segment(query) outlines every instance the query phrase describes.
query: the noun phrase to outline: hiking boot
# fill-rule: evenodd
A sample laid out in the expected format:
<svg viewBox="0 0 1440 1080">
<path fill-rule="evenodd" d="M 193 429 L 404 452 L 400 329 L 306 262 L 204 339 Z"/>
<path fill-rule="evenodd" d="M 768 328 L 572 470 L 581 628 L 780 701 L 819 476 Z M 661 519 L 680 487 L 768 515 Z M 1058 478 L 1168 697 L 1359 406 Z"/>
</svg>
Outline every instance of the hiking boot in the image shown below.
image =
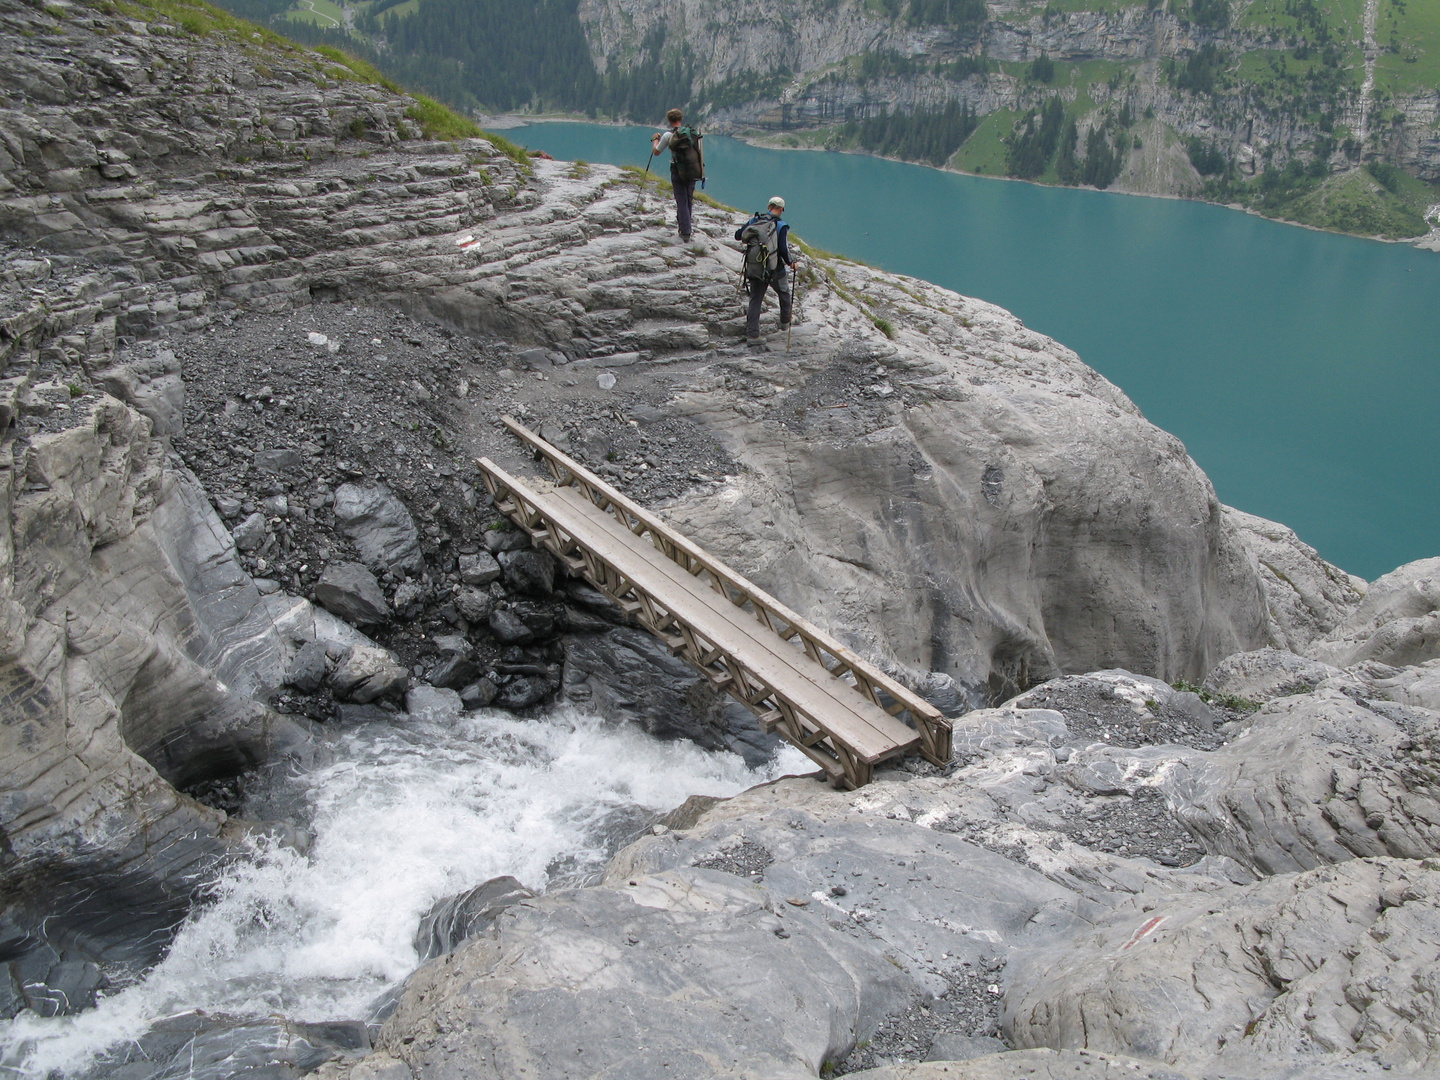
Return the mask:
<svg viewBox="0 0 1440 1080">
<path fill-rule="evenodd" d="M 787 331 L 792 327 L 792 322 L 780 322 L 779 327 L 780 331 Z"/>
<path fill-rule="evenodd" d="M 746 341 L 746 345 L 751 348 L 761 348 L 765 346 L 765 341 L 763 337 L 757 336 L 751 337 L 747 336 Z"/>
</svg>

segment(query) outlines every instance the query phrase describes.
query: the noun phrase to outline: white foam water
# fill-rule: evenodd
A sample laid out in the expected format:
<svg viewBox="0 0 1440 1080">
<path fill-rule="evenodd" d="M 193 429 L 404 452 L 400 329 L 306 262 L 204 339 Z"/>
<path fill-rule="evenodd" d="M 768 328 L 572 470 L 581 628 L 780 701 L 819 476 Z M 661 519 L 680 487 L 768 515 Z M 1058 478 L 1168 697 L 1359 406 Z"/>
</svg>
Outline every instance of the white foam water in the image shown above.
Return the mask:
<svg viewBox="0 0 1440 1080">
<path fill-rule="evenodd" d="M 412 940 L 419 920 L 435 901 L 505 873 L 540 891 L 563 872 L 566 882 L 603 867 L 618 820 L 634 822 L 639 812 L 663 812 L 695 794 L 727 796 L 787 772 L 810 771 L 808 759 L 788 746 L 767 769 L 751 770 L 734 754 L 705 752 L 688 742 L 661 742 L 628 725 L 616 725 L 563 707 L 542 720 L 524 720 L 493 710 L 442 723 L 367 725 L 341 735 L 332 763 L 289 780 L 307 805 L 314 841 L 307 855 L 270 844 L 230 866 L 214 885 L 212 899 L 187 918 L 165 959 L 138 982 L 101 999 L 97 1007 L 77 1016 L 47 1019 L 24 1013 L 0 1030 L 0 1071 L 23 1076 L 62 1076 L 83 1070 L 108 1049 L 138 1036 L 159 1019 L 196 1009 L 244 1017 L 279 1015 L 303 1021 L 364 1017 L 377 996 L 403 979 L 418 963 Z"/>
</svg>

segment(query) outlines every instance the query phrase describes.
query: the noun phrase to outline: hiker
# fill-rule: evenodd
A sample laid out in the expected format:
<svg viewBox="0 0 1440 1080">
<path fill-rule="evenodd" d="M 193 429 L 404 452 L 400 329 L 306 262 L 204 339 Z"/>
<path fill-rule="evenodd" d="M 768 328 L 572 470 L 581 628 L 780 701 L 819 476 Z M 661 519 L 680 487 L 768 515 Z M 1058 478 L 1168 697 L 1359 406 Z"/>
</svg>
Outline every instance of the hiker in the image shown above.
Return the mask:
<svg viewBox="0 0 1440 1080">
<path fill-rule="evenodd" d="M 702 141 L 703 137 L 696 129 L 683 124 L 684 116 L 680 109 L 670 109 L 665 117 L 670 129 L 652 136 L 652 158 L 667 149 L 671 151 L 671 180 L 676 204 L 678 230 L 681 241 L 691 240 L 694 189 L 697 182 L 703 182 L 705 175 Z"/>
<path fill-rule="evenodd" d="M 792 293 L 789 269 L 798 265 L 798 259 L 792 258 L 788 243 L 789 225 L 781 221 L 786 206 L 783 197 L 775 196 L 768 201 L 766 213 L 757 212 L 735 232 L 735 238 L 746 243 L 742 274 L 749 297 L 746 326 L 747 342 L 753 345 L 760 343 L 759 321 L 767 289 L 774 287 L 780 302 L 780 330 L 789 330 L 792 316 Z"/>
</svg>

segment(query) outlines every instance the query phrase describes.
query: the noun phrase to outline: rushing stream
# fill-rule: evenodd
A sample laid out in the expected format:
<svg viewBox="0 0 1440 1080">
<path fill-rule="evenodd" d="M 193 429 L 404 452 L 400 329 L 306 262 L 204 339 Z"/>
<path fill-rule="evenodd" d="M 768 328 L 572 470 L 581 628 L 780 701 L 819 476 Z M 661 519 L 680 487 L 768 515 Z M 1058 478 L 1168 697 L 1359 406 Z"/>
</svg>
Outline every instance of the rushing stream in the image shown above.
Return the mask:
<svg viewBox="0 0 1440 1080">
<path fill-rule="evenodd" d="M 105 1049 L 142 1034 L 156 1019 L 195 1009 L 255 1018 L 276 1014 L 303 1021 L 365 1017 L 376 997 L 405 978 L 417 963 L 412 940 L 419 920 L 436 900 L 508 873 L 536 890 L 579 882 L 599 871 L 614 850 L 655 817 L 695 794 L 727 796 L 786 772 L 809 771 L 808 759 L 787 746 L 766 771 L 749 770 L 736 755 L 704 751 L 687 742 L 661 742 L 638 730 L 561 708 L 543 720 L 523 720 L 497 710 L 465 715 L 457 721 L 360 726 L 339 735 L 328 764 L 278 780 L 255 809 L 289 808 L 315 835 L 308 856 L 275 846 L 232 868 L 214 886 L 213 900 L 196 911 L 181 930 L 166 959 L 139 982 L 102 999 L 97 1008 L 74 1017 L 46 1019 L 23 1013 L 3 1031 L 3 1062 L 12 1075 L 41 1076 L 79 1072 Z"/>
</svg>

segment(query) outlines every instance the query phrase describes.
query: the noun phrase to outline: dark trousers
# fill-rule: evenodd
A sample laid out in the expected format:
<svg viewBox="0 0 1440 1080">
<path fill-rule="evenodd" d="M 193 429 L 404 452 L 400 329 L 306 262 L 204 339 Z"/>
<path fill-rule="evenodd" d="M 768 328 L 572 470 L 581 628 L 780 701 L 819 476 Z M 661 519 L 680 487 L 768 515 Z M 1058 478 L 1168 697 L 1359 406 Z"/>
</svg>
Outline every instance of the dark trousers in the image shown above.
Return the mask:
<svg viewBox="0 0 1440 1080">
<path fill-rule="evenodd" d="M 677 170 L 672 166 L 671 171 L 671 179 L 676 204 L 678 232 L 682 238 L 688 239 L 692 232 L 692 221 L 695 181 L 680 181 Z"/>
<path fill-rule="evenodd" d="M 748 283 L 749 301 L 747 312 L 746 335 L 750 338 L 758 338 L 760 318 L 766 293 L 771 287 L 776 291 L 780 302 L 780 323 L 783 328 L 791 322 L 792 306 L 792 298 L 791 285 L 787 269 L 782 267 L 767 285 L 759 285 L 753 282 Z"/>
</svg>

